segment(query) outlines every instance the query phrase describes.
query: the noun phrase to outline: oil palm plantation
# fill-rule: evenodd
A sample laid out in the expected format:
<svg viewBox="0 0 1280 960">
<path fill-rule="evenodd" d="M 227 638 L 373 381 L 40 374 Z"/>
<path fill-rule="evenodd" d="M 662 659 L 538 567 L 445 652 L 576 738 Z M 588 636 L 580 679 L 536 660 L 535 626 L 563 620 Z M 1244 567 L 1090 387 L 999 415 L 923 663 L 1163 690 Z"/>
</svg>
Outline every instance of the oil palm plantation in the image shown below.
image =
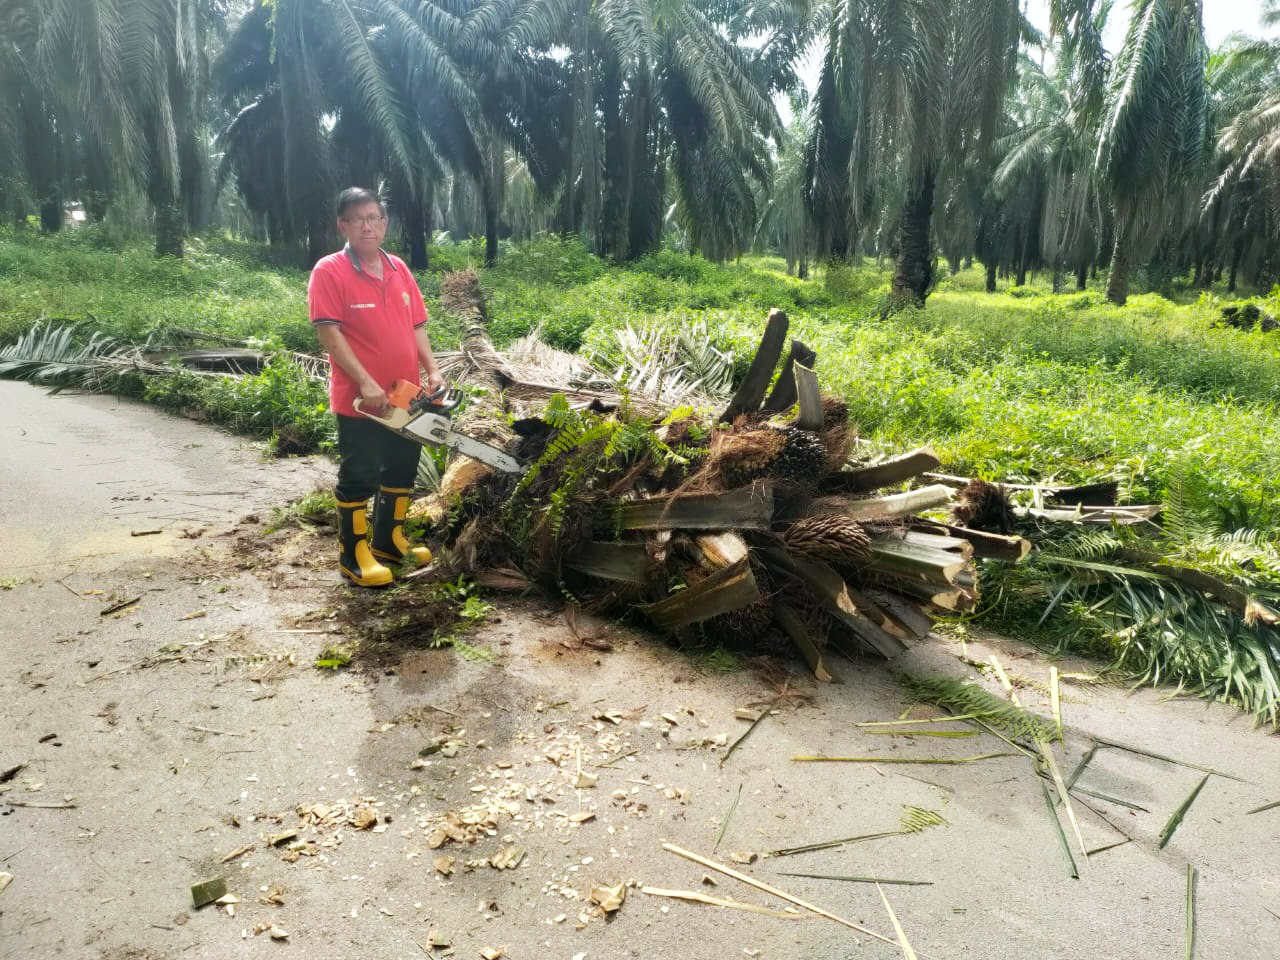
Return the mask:
<svg viewBox="0 0 1280 960">
<path fill-rule="evenodd" d="M 517 145 L 538 173 L 554 164 L 558 125 L 546 120 L 555 116 L 556 63 L 536 52 L 538 19 L 528 22 L 533 3 L 499 0 L 473 4 L 442 0 L 418 4 L 404 0 L 272 0 L 259 0 L 235 30 L 217 67 L 225 104 L 235 115 L 223 133 L 223 175 L 233 174 L 249 206 L 263 216 L 274 241 L 306 243 L 308 260 L 315 260 L 330 243 L 330 203 L 335 189 L 344 183 L 386 183 L 393 212 L 404 227 L 415 265 L 425 265 L 425 243 L 436 192 L 452 174 L 473 179 L 486 211 L 486 261 L 496 257 L 504 145 Z M 553 175 L 539 180 L 549 188 Z"/>
<path fill-rule="evenodd" d="M 71 192 L 96 200 L 99 210 L 130 185 L 141 188 L 154 212 L 157 253 L 180 255 L 186 225 L 199 219 L 206 180 L 204 130 L 208 43 L 227 13 L 224 0 L 52 0 L 40 4 L 17 0 L 2 12 L 5 41 L 0 64 L 7 94 L 0 108 L 0 157 L 7 194 L 38 203 L 45 228 L 55 229 L 62 219 L 63 196 Z"/>
<path fill-rule="evenodd" d="M 1009 129 L 996 146 L 997 162 L 987 203 L 1000 208 L 999 219 L 988 217 L 983 223 L 1003 222 L 1006 234 L 983 237 L 989 249 L 982 251 L 988 270 L 988 289 L 994 289 L 994 266 L 1013 266 L 1022 284 L 1028 266 L 1046 266 L 1053 271 L 1055 291 L 1060 289 L 1065 271 L 1075 273 L 1077 289 L 1084 289 L 1088 268 L 1096 260 L 1105 227 L 1105 215 L 1092 160 L 1102 99 L 1102 71 L 1094 67 L 1101 57 L 1100 44 L 1092 56 L 1080 57 L 1078 41 L 1065 40 L 1054 47 L 1052 74 L 1027 57 L 1020 62 L 1018 87 L 1009 103 Z M 1090 34 L 1099 38 L 1103 22 L 1099 19 L 1090 22 Z"/>
<path fill-rule="evenodd" d="M 769 96 L 771 84 L 785 83 L 790 60 L 778 52 L 793 47 L 806 28 L 807 4 L 668 2 L 660 0 L 584 0 L 569 7 L 556 29 L 567 39 L 570 101 L 566 114 L 568 129 L 563 223 L 582 232 L 594 249 L 617 260 L 631 259 L 657 247 L 665 215 L 668 175 L 672 178 L 678 216 L 696 249 L 715 260 L 745 250 L 755 231 L 759 201 L 771 178 L 766 139 L 781 136 L 781 125 Z M 764 45 L 753 50 L 734 40 L 750 27 L 767 36 Z"/>
</svg>

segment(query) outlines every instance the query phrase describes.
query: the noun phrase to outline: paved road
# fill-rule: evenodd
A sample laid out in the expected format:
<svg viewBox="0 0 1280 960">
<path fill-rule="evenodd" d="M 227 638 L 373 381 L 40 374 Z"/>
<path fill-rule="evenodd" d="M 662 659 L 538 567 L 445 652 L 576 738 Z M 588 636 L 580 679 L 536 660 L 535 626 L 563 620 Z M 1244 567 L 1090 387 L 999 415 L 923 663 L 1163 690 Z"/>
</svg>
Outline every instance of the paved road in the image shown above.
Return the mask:
<svg viewBox="0 0 1280 960">
<path fill-rule="evenodd" d="M 965 662 L 996 653 L 1016 675 L 1041 681 L 1048 662 L 1016 641 L 930 639 L 893 664 L 843 664 L 844 684 L 819 688 L 798 671 L 768 680 L 745 668 L 719 674 L 648 636 L 582 618 L 577 630 L 609 638 L 612 653 L 582 648 L 562 618 L 536 604 L 506 604 L 472 641 L 495 656 L 491 663 L 446 650 L 408 649 L 384 665 L 332 675 L 309 666 L 323 645 L 351 640 L 363 607 L 331 574 L 331 543 L 290 529 L 270 536 L 242 518 L 328 481 L 324 464 L 261 462 L 255 447 L 202 426 L 101 397 L 49 397 L 25 385 L 0 382 L 4 550 L 0 552 L 0 771 L 27 764 L 0 787 L 0 871 L 14 878 L 0 894 L 0 959 L 251 958 L 282 950 L 315 960 L 420 957 L 432 927 L 451 940 L 457 958 L 499 948 L 512 960 L 648 958 L 895 958 L 901 951 L 821 918 L 789 919 L 661 898 L 630 886 L 623 907 L 607 920 L 591 915 L 591 888 L 621 882 L 704 892 L 782 910 L 787 903 L 661 850 L 662 840 L 707 855 L 718 858 L 897 830 L 907 805 L 938 813 L 945 826 L 733 866 L 886 936 L 893 928 L 874 886 L 783 874 L 873 875 L 932 884 L 883 888 L 920 957 L 1026 960 L 1184 956 L 1186 865 L 1196 867 L 1197 957 L 1272 960 L 1280 930 L 1280 879 L 1274 865 L 1280 810 L 1246 812 L 1280 797 L 1276 741 L 1228 708 L 1076 681 L 1065 685 L 1066 769 L 1101 735 L 1242 777 L 1211 777 L 1167 847 L 1156 838 L 1201 772 L 1114 749 L 1099 750 L 1079 784 L 1142 809 L 1093 798 L 1077 808 L 1087 847 L 1111 845 L 1070 877 L 1030 762 L 1018 755 L 952 765 L 794 764 L 799 754 L 957 758 L 1008 750 L 990 735 L 958 739 L 877 735 L 855 722 L 894 720 L 908 705 L 894 674 L 969 676 Z M 190 907 L 189 886 L 218 875 L 241 900 L 236 914 Z M 722 766 L 725 747 L 747 728 L 734 709 L 781 693 L 778 707 Z M 515 870 L 496 870 L 487 859 L 514 846 L 525 851 Z M 379 815 L 371 830 L 344 826 L 366 806 Z M 270 923 L 290 933 L 285 943 L 252 932 Z M 294 828 L 300 836 L 272 848 L 271 836 Z M 1023 698 L 1043 712 L 1043 697 L 1031 687 Z M 420 757 L 441 736 L 446 749 Z M 454 856 L 449 876 L 434 861 Z"/>
</svg>

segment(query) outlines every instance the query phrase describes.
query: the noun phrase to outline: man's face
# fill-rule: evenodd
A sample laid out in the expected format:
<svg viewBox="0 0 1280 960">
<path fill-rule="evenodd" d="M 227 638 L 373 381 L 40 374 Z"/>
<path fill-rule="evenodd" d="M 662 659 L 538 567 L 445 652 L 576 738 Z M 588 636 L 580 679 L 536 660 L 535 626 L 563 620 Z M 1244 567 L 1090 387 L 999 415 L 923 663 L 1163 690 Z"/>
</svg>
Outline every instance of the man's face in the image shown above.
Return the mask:
<svg viewBox="0 0 1280 960">
<path fill-rule="evenodd" d="M 363 205 L 349 207 L 337 221 L 338 230 L 358 255 L 365 259 L 373 260 L 381 246 L 387 224 L 386 218 L 379 204 L 374 201 Z"/>
</svg>

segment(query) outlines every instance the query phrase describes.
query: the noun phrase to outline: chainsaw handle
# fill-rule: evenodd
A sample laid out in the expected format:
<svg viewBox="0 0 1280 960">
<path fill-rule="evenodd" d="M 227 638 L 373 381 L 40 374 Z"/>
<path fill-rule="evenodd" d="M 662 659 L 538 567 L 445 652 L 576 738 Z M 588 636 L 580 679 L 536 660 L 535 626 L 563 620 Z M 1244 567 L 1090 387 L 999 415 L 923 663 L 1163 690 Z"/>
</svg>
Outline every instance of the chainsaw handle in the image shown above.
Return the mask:
<svg viewBox="0 0 1280 960">
<path fill-rule="evenodd" d="M 464 395 L 459 391 L 450 387 L 446 384 L 442 384 L 438 389 L 429 394 L 424 392 L 414 399 L 409 408 L 414 413 L 424 411 L 447 416 L 460 404 Z"/>
</svg>

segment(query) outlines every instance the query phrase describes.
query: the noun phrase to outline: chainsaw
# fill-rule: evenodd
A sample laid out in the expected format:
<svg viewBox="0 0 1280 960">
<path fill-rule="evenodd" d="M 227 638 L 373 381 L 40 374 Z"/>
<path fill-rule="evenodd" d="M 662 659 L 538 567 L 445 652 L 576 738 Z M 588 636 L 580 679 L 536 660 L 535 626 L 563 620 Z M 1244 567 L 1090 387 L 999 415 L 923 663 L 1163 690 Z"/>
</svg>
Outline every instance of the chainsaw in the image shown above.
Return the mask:
<svg viewBox="0 0 1280 960">
<path fill-rule="evenodd" d="M 429 395 L 422 387 L 404 380 L 397 380 L 387 392 L 388 404 L 382 416 L 363 409 L 360 398 L 353 401 L 356 411 L 401 436 L 425 446 L 444 446 L 503 472 L 517 474 L 525 472 L 524 464 L 500 449 L 453 429 L 451 416 L 463 399 L 462 392 L 443 386 Z"/>
</svg>

